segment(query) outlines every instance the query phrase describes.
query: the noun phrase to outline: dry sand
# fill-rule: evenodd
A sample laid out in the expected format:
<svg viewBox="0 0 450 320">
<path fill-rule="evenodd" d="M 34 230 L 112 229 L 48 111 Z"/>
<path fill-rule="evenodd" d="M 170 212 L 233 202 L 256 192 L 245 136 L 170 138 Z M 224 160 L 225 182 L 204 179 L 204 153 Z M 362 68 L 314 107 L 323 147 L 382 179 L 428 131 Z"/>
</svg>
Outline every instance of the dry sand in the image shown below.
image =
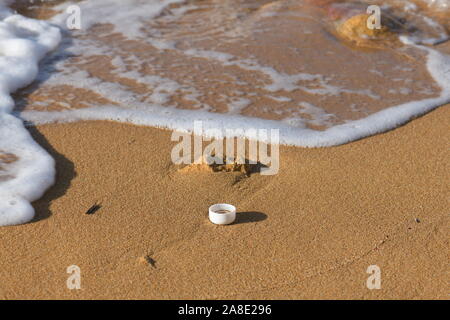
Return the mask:
<svg viewBox="0 0 450 320">
<path fill-rule="evenodd" d="M 170 153 L 175 143 L 170 141 L 171 131 L 109 122 L 85 122 L 39 126 L 30 130 L 35 139 L 57 160 L 57 182 L 42 199 L 33 203 L 38 216 L 31 224 L 0 228 L 0 299 L 39 298 L 109 298 L 206 298 L 210 299 L 263 298 L 359 298 L 363 299 L 424 298 L 448 299 L 449 223 L 448 201 L 450 108 L 444 106 L 395 130 L 338 147 L 317 149 L 280 147 L 280 172 L 273 176 L 252 175 L 242 179 L 238 172 L 178 171 L 171 161 Z M 229 226 L 215 226 L 208 222 L 207 212 L 210 205 L 219 202 L 233 203 L 239 210 L 237 222 Z M 380 291 L 366 288 L 367 267 L 374 264 L 381 268 L 382 283 Z M 81 267 L 81 290 L 67 290 L 67 267 L 73 265 Z M 84 213 L 95 204 L 102 206 L 93 215 Z M 39 100 L 39 91 L 37 97 L 29 96 L 28 105 Z"/>
<path fill-rule="evenodd" d="M 448 135 L 450 109 L 445 106 L 396 130 L 338 147 L 318 149 L 281 147 L 280 172 L 273 176 L 254 175 L 236 182 L 239 173 L 180 172 L 171 164 L 170 151 L 175 143 L 170 141 L 170 131 L 108 122 L 85 122 L 73 124 L 52 124 L 29 129 L 33 135 L 57 160 L 57 183 L 34 205 L 38 214 L 33 223 L 0 229 L 0 299 L 34 298 L 206 298 L 210 299 L 257 298 L 408 298 L 431 298 L 448 299 L 448 211 L 449 151 Z M 235 204 L 239 211 L 237 224 L 228 226 L 215 226 L 208 222 L 207 207 L 217 201 Z M 368 265 L 379 265 L 382 273 L 382 289 L 370 291 L 366 286 Z M 81 290 L 68 290 L 66 268 L 74 264 L 81 268 Z M 90 216 L 84 213 L 95 203 L 101 204 L 100 210 Z"/>
</svg>

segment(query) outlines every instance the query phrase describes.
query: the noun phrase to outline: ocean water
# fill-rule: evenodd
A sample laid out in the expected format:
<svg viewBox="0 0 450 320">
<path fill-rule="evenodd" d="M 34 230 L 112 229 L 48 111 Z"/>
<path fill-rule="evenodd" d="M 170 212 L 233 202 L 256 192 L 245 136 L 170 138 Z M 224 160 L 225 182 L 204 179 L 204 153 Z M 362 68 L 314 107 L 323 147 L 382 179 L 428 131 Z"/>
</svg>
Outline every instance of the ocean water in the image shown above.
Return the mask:
<svg viewBox="0 0 450 320">
<path fill-rule="evenodd" d="M 450 101 L 450 62 L 448 43 L 450 0 L 382 1 L 278 0 L 104 0 L 28 2 L 0 0 L 0 225 L 21 224 L 32 219 L 34 212 L 30 202 L 38 199 L 54 181 L 54 160 L 31 139 L 24 125 L 87 120 L 111 120 L 191 132 L 195 120 L 204 120 L 204 128 L 280 128 L 280 143 L 304 147 L 321 147 L 341 144 L 389 130 Z M 340 32 L 349 18 L 365 13 L 368 5 L 377 4 L 382 8 L 382 18 L 389 26 L 389 31 L 374 40 L 366 37 L 358 45 Z M 74 4 L 81 8 L 81 30 L 69 30 L 67 26 L 68 8 Z"/>
</svg>

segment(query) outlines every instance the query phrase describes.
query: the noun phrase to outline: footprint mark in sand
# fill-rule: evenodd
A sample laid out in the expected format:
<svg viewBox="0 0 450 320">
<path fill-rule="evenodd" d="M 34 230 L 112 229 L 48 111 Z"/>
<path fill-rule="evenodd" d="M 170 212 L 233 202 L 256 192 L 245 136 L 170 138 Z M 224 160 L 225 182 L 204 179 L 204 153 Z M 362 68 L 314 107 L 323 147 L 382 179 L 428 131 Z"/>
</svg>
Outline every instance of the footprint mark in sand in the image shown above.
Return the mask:
<svg viewBox="0 0 450 320">
<path fill-rule="evenodd" d="M 177 171 L 184 172 L 196 172 L 200 171 L 213 172 L 241 172 L 243 175 L 243 177 L 237 179 L 236 183 L 243 179 L 245 177 L 250 177 L 252 174 L 261 172 L 263 168 L 267 168 L 267 166 L 258 161 L 257 163 L 250 163 L 250 160 L 246 159 L 239 161 L 235 160 L 231 163 L 227 163 L 226 157 L 221 158 L 211 155 L 212 156 L 203 157 L 200 160 L 196 161 L 192 164 L 182 167 Z"/>
</svg>

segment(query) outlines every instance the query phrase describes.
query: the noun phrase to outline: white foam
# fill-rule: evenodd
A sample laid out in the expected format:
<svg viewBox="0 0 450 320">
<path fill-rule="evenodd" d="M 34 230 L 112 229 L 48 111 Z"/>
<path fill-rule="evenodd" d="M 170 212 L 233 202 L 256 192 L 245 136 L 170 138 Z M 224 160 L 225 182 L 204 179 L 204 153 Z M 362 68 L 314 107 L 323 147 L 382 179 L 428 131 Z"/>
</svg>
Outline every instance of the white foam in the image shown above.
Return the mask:
<svg viewBox="0 0 450 320">
<path fill-rule="evenodd" d="M 146 22 L 155 17 L 160 15 L 168 5 L 182 3 L 186 0 L 110 0 L 92 1 L 86 0 L 78 2 L 66 2 L 54 7 L 55 10 L 64 11 L 69 7 L 73 5 L 79 6 L 81 10 L 81 29 L 85 31 L 96 24 L 110 24 L 114 26 L 115 31 L 123 34 L 132 39 L 146 38 L 149 35 L 144 32 Z M 66 28 L 66 24 L 67 14 L 58 14 L 50 20 L 62 28 Z"/>
<path fill-rule="evenodd" d="M 211 108 L 199 105 L 197 110 L 179 110 L 170 105 L 161 106 L 168 101 L 168 94 L 185 89 L 195 101 L 199 94 L 195 88 L 188 88 L 169 79 L 154 76 L 146 77 L 133 71 L 125 71 L 123 62 L 119 59 L 112 60 L 121 76 L 139 79 L 156 93 L 144 102 L 120 84 L 104 82 L 79 71 L 75 73 L 71 70 L 52 74 L 46 83 L 53 84 L 69 84 L 75 87 L 92 88 L 103 96 L 122 106 L 126 105 L 126 109 L 113 106 L 94 107 L 80 110 L 70 110 L 59 112 L 41 112 L 29 111 L 22 114 L 25 119 L 39 124 L 60 121 L 66 122 L 81 120 L 112 120 L 186 131 L 191 131 L 195 120 L 203 120 L 211 127 L 231 127 L 236 128 L 250 126 L 264 128 L 277 128 L 281 130 L 281 143 L 299 146 L 312 147 L 331 146 L 341 144 L 395 128 L 413 118 L 446 103 L 450 102 L 448 69 L 450 58 L 436 51 L 416 44 L 410 39 L 404 39 L 408 44 L 428 52 L 427 66 L 431 75 L 442 89 L 439 97 L 405 103 L 381 111 L 362 119 L 334 126 L 324 131 L 309 130 L 303 126 L 292 126 L 285 122 L 251 118 L 233 113 L 247 106 L 249 101 L 241 99 L 229 103 L 230 114 L 221 114 L 205 112 Z M 290 75 L 279 72 L 272 67 L 259 64 L 256 59 L 243 59 L 227 53 L 195 48 L 183 50 L 173 47 L 169 50 L 176 50 L 188 56 L 202 58 L 219 63 L 225 66 L 235 66 L 245 70 L 259 72 L 269 80 L 261 87 L 270 93 L 281 91 L 289 92 L 299 90 L 318 95 L 333 96 L 344 92 L 368 96 L 375 100 L 381 98 L 368 90 L 352 90 L 331 85 L 327 76 L 304 73 Z M 103 23 L 108 22 L 113 23 L 117 31 L 128 37 L 143 35 L 135 32 L 137 27 L 123 22 L 126 18 L 112 9 L 107 8 L 103 11 L 103 4 L 113 5 L 113 0 L 98 0 L 94 2 L 83 1 L 80 5 L 95 6 L 95 10 L 81 10 L 95 21 Z M 303 111 L 311 114 L 314 118 L 312 124 L 322 125 L 330 121 L 330 116 L 322 112 L 320 106 L 303 105 Z M 93 54 L 108 54 L 98 47 L 89 47 L 78 41 L 71 49 L 74 54 L 89 51 Z M 129 0 L 120 3 L 124 13 L 130 5 L 140 3 L 136 0 Z M 130 11 L 128 19 L 148 16 L 140 11 Z M 312 81 L 320 86 L 312 88 L 299 85 L 298 82 Z M 163 6 L 149 12 L 161 14 Z M 180 1 L 162 1 L 166 4 L 176 3 Z M 147 1 L 150 7 L 156 1 Z M 137 23 L 141 28 L 143 23 Z"/>
<path fill-rule="evenodd" d="M 34 210 L 29 202 L 39 199 L 48 187 L 54 183 L 54 160 L 33 140 L 28 132 L 24 127 L 21 120 L 10 114 L 14 106 L 10 93 L 29 84 L 36 77 L 38 70 L 38 61 L 49 51 L 56 47 L 60 39 L 59 30 L 45 22 L 26 18 L 13 12 L 4 6 L 10 1 L 0 1 L 0 152 L 12 154 L 19 159 L 6 167 L 7 178 L 0 181 L 0 226 L 19 224 L 29 221 L 34 217 Z"/>
<path fill-rule="evenodd" d="M 338 145 L 396 128 L 409 120 L 450 102 L 450 57 L 433 49 L 409 43 L 419 49 L 427 51 L 427 67 L 430 74 L 442 89 L 440 97 L 410 102 L 388 108 L 362 119 L 335 126 L 323 131 L 318 131 L 300 127 L 294 127 L 284 122 L 255 118 L 251 118 L 239 115 L 211 113 L 204 111 L 196 111 L 171 108 L 163 108 L 156 104 L 142 104 L 136 103 L 128 109 L 111 106 L 96 107 L 83 109 L 54 112 L 29 111 L 22 113 L 24 119 L 37 124 L 42 124 L 56 122 L 72 122 L 82 120 L 110 120 L 135 124 L 159 127 L 192 133 L 194 120 L 204 121 L 205 128 L 234 129 L 251 126 L 251 127 L 265 129 L 269 128 L 280 129 L 280 144 L 308 147 L 321 147 Z M 115 88 L 114 91 L 109 91 L 109 98 L 115 92 L 120 96 L 119 88 Z"/>
<path fill-rule="evenodd" d="M 449 9 L 450 7 L 450 0 L 423 0 L 423 1 L 427 2 L 429 6 L 438 8 L 442 10 Z"/>
</svg>

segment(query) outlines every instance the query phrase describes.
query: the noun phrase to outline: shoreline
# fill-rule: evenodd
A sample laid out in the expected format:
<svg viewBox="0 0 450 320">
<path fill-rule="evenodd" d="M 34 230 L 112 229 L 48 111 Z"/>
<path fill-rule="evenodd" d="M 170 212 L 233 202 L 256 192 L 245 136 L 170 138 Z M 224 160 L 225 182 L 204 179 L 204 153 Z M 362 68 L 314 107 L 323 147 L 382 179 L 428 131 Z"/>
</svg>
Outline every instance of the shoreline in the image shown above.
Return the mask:
<svg viewBox="0 0 450 320">
<path fill-rule="evenodd" d="M 425 298 L 448 299 L 446 280 L 448 238 L 444 235 L 449 223 L 446 181 L 449 177 L 448 142 L 449 109 L 448 104 L 394 130 L 337 147 L 317 148 L 280 147 L 280 172 L 274 176 L 254 175 L 236 182 L 238 173 L 180 172 L 171 164 L 170 151 L 175 142 L 170 142 L 170 131 L 103 121 L 45 125 L 29 128 L 34 138 L 55 158 L 57 165 L 57 182 L 41 199 L 33 203 L 38 216 L 29 224 L 0 229 L 2 240 L 0 254 L 1 299 L 139 298 L 158 299 L 265 299 L 312 299 L 316 298 L 403 299 Z M 208 205 L 219 202 L 230 202 L 239 209 L 237 224 L 224 227 L 214 226 L 207 219 Z M 382 273 L 382 290 L 368 290 L 365 285 L 368 265 L 379 265 Z M 76 264 L 81 268 L 81 290 L 68 290 L 66 267 Z M 86 215 L 86 210 L 96 203 L 102 207 L 94 214 Z"/>
<path fill-rule="evenodd" d="M 327 141 L 325 131 L 314 144 L 307 130 L 288 131 L 291 140 L 310 141 L 310 147 L 279 145 L 280 165 L 277 174 L 266 176 L 247 168 L 229 172 L 225 169 L 217 172 L 205 165 L 188 169 L 173 164 L 171 152 L 178 141 L 171 141 L 172 130 L 141 125 L 166 117 L 169 108 L 146 118 L 137 111 L 122 109 L 116 116 L 129 123 L 109 121 L 91 109 L 83 109 L 83 103 L 109 105 L 117 96 L 100 95 L 88 87 L 71 87 L 73 70 L 81 71 L 108 84 L 124 85 L 148 104 L 150 92 L 164 101 L 165 93 L 156 89 L 172 84 L 151 78 L 164 70 L 168 79 L 184 81 L 187 76 L 194 76 L 193 86 L 226 93 L 223 101 L 215 93 L 196 101 L 195 94 L 167 93 L 168 97 L 187 109 L 195 107 L 194 101 L 218 106 L 216 112 L 203 114 L 204 119 L 222 119 L 222 111 L 235 108 L 253 115 L 249 106 L 259 112 L 259 106 L 276 102 L 289 104 L 299 100 L 297 96 L 266 96 L 267 102 L 244 99 L 256 87 L 255 97 L 282 84 L 287 75 L 262 68 L 256 60 L 232 60 L 241 55 L 240 47 L 230 48 L 231 57 L 216 54 L 223 51 L 191 51 L 182 46 L 170 54 L 158 56 L 154 50 L 160 47 L 138 42 L 127 41 L 108 33 L 108 24 L 93 27 L 100 37 L 94 39 L 104 50 L 94 54 L 95 59 L 73 61 L 74 68 L 51 73 L 57 80 L 35 82 L 13 94 L 17 112 L 29 120 L 61 117 L 62 113 L 48 113 L 44 110 L 66 110 L 89 120 L 67 123 L 52 123 L 26 127 L 34 139 L 56 161 L 56 182 L 42 198 L 32 203 L 37 215 L 29 224 L 0 227 L 0 299 L 448 299 L 448 183 L 450 176 L 448 129 L 450 124 L 449 91 L 443 89 L 439 103 L 448 103 L 411 120 L 400 101 L 394 113 L 399 120 L 409 118 L 400 125 L 383 109 L 334 131 L 336 138 L 343 140 L 362 131 L 361 120 L 371 128 L 369 134 L 336 146 L 316 147 L 319 142 Z M 405 81 L 428 83 L 432 73 L 440 78 L 436 83 L 446 86 L 448 64 L 427 61 L 428 72 L 414 68 L 403 75 Z M 237 206 L 237 221 L 229 226 L 214 226 L 208 219 L 208 206 L 225 202 Z M 291 25 L 267 24 L 276 31 L 290 30 L 288 41 L 306 40 L 301 48 L 322 48 L 328 41 L 310 38 L 297 27 L 306 22 Z M 17 1 L 13 7 L 29 17 L 48 19 L 54 14 L 51 3 L 28 7 L 27 1 Z M 297 55 L 268 50 L 262 57 L 270 61 L 285 61 L 280 70 L 300 72 Z M 339 54 L 326 65 L 313 54 L 304 53 L 308 66 L 317 60 L 315 72 L 354 60 Z M 366 285 L 374 266 L 381 271 L 381 289 L 370 290 Z M 275 47 L 286 40 L 262 36 L 254 41 L 257 46 Z M 20 155 L 0 153 L 0 171 L 20 159 Z M 71 290 L 68 286 L 72 270 L 80 270 L 81 290 Z M 180 128 L 190 126 L 190 112 L 181 108 L 176 119 Z M 230 66 L 238 68 L 230 83 L 214 82 Z M 365 87 L 366 74 L 350 75 L 348 84 Z M 311 113 L 305 128 L 318 128 L 323 115 Z M 420 90 L 429 88 L 419 84 L 401 98 L 416 101 Z M 381 81 L 375 83 L 380 90 L 402 89 L 401 84 Z M 248 119 L 236 117 L 237 126 L 248 128 Z M 441 53 L 450 53 L 449 41 L 438 46 Z M 256 125 L 266 128 L 272 119 L 262 117 Z M 171 66 L 185 63 L 184 75 Z M 234 88 L 239 78 L 247 79 L 249 83 Z M 155 56 L 154 70 L 144 63 Z M 380 121 L 391 129 L 380 133 Z M 312 82 L 304 88 L 314 90 L 319 83 Z M 361 67 L 348 70 L 365 71 L 368 64 L 362 63 Z M 410 114 L 419 107 L 408 102 Z M 381 99 L 374 106 L 381 109 L 386 100 Z M 150 76 L 147 86 L 137 80 Z M 206 65 L 209 72 L 193 73 Z M 108 51 L 113 41 L 118 52 Z M 30 163 L 38 163 L 38 157 L 30 156 Z M 133 71 L 137 73 L 127 78 L 123 73 Z M 114 65 L 109 55 L 119 57 Z M 342 67 L 339 74 L 345 75 L 348 68 Z M 141 63 L 134 67 L 132 56 Z M 188 18 L 180 25 L 191 25 Z M 198 48 L 210 47 L 206 42 Z"/>
</svg>

